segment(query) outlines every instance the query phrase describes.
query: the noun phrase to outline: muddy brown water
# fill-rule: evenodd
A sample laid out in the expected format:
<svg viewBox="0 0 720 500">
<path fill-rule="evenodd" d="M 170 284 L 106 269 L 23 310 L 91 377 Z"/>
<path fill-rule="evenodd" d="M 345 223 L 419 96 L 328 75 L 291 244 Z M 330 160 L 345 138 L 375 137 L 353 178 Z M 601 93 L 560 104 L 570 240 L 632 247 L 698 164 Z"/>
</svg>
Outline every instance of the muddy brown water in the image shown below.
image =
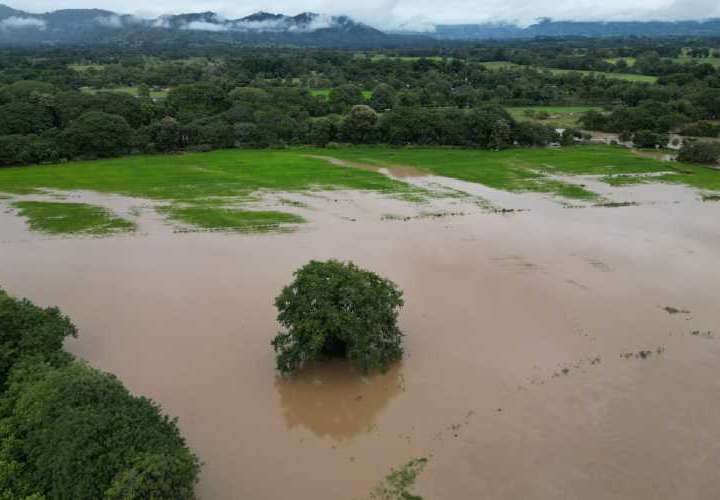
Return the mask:
<svg viewBox="0 0 720 500">
<path fill-rule="evenodd" d="M 468 206 L 439 206 L 466 216 L 383 220 L 384 213 L 412 214 L 428 209 L 368 194 L 340 192 L 299 196 L 311 209 L 292 208 L 312 221 L 294 233 L 261 235 L 173 232 L 144 201 L 76 192 L 73 197 L 106 205 L 139 221 L 139 233 L 105 238 L 62 238 L 29 233 L 22 220 L 10 212 L 0 213 L 0 284 L 13 294 L 61 307 L 80 326 L 80 338 L 67 342 L 68 349 L 95 366 L 116 374 L 136 393 L 152 397 L 178 418 L 182 432 L 205 463 L 198 491 L 202 499 L 362 499 L 391 468 L 419 456 L 432 457 L 416 488 L 428 499 L 714 499 L 720 490 L 720 379 L 717 375 L 720 358 L 720 257 L 719 204 L 700 202 L 697 193 L 682 187 L 650 185 L 616 189 L 590 184 L 617 200 L 639 200 L 640 206 L 567 208 L 542 196 L 501 193 L 478 186 L 452 182 L 504 207 L 530 210 L 503 216 Z M 290 380 L 277 377 L 269 342 L 278 329 L 272 301 L 296 268 L 311 259 L 350 259 L 395 280 L 405 291 L 406 305 L 400 317 L 408 355 L 385 375 L 362 377 L 340 362 L 315 364 Z M 690 313 L 667 314 L 667 305 Z"/>
</svg>

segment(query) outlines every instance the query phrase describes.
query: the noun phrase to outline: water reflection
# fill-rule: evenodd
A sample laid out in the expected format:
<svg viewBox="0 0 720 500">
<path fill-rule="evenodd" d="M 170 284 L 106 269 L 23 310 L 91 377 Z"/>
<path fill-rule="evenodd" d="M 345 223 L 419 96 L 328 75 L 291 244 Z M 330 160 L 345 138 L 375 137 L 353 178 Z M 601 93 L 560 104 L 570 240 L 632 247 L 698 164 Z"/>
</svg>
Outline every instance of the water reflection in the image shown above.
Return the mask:
<svg viewBox="0 0 720 500">
<path fill-rule="evenodd" d="M 288 378 L 276 377 L 275 386 L 280 394 L 284 418 L 287 426 L 291 429 L 297 426 L 305 427 L 321 438 L 327 436 L 337 440 L 347 440 L 361 433 L 372 431 L 376 416 L 387 406 L 389 401 L 404 390 L 400 363 L 395 364 L 387 373 L 368 376 L 361 376 L 348 362 L 341 360 L 331 360 L 307 365 L 300 372 Z"/>
</svg>

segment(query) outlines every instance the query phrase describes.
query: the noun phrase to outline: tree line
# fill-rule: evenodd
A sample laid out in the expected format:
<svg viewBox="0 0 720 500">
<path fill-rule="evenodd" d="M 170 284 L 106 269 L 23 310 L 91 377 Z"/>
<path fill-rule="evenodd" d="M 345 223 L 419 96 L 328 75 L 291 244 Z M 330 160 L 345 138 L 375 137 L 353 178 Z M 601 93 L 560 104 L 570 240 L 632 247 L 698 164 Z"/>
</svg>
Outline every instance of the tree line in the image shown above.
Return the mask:
<svg viewBox="0 0 720 500">
<path fill-rule="evenodd" d="M 490 70 L 481 59 L 491 56 L 508 60 L 525 53 L 535 57 L 537 65 L 547 64 L 553 50 L 568 57 L 573 54 L 590 54 L 594 57 L 645 53 L 653 46 L 646 41 L 551 41 L 452 47 L 444 51 L 424 49 L 415 57 L 392 51 L 360 53 L 315 49 L 268 48 L 261 53 L 246 47 L 231 54 L 218 49 L 192 58 L 177 59 L 177 54 L 140 55 L 126 52 L 110 53 L 101 49 L 5 50 L 0 53 L 0 165 L 16 165 L 113 156 L 130 153 L 154 153 L 236 147 L 274 147 L 305 144 L 322 145 L 335 143 L 449 145 L 498 149 L 515 145 L 544 145 L 557 142 L 572 143 L 575 130 L 562 135 L 537 123 L 518 123 L 501 108 L 507 106 L 602 104 L 606 111 L 588 113 L 581 122 L 584 129 L 633 134 L 641 130 L 662 134 L 674 132 L 703 137 L 717 137 L 720 128 L 715 122 L 720 114 L 720 73 L 709 64 L 675 65 L 678 72 L 662 76 L 656 85 L 575 73 L 557 74 L 537 67 L 513 66 Z M 683 53 L 685 41 L 658 41 L 656 48 L 662 56 Z M 111 90 L 124 85 L 125 91 Z"/>
<path fill-rule="evenodd" d="M 39 500 L 57 498 L 122 500 L 138 500 L 154 498 L 193 499 L 200 463 L 180 434 L 175 420 L 165 415 L 157 404 L 143 397 L 134 396 L 113 376 L 90 367 L 62 349 L 63 340 L 77 335 L 76 326 L 56 308 L 41 308 L 24 299 L 17 299 L 0 290 L 0 435 L 0 500 Z"/>
</svg>

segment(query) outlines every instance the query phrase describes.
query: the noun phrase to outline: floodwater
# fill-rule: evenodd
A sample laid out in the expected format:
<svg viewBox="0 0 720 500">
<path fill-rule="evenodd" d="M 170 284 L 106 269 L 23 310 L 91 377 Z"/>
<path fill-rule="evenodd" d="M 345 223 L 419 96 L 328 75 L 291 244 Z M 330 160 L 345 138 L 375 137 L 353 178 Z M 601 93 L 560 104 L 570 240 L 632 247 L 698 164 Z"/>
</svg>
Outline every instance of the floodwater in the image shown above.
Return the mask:
<svg viewBox="0 0 720 500">
<path fill-rule="evenodd" d="M 80 192 L 73 197 L 105 205 L 138 221 L 139 233 L 101 238 L 62 238 L 29 233 L 21 219 L 10 212 L 0 213 L 0 286 L 45 305 L 59 305 L 80 326 L 80 338 L 67 342 L 68 349 L 97 367 L 117 374 L 132 391 L 157 399 L 178 421 L 186 438 L 205 463 L 198 491 L 202 499 L 362 499 L 391 469 L 419 456 L 431 459 L 416 488 L 427 499 L 715 499 L 720 491 L 720 307 L 720 203 L 702 202 L 697 193 L 682 186 L 651 185 L 612 189 L 587 179 L 589 187 L 616 201 L 638 201 L 639 206 L 570 208 L 537 194 L 515 195 L 457 181 L 446 182 L 504 208 L 526 210 L 509 214 L 492 213 L 466 200 L 435 200 L 430 208 L 368 194 L 348 192 L 282 195 L 307 203 L 311 208 L 282 207 L 302 214 L 312 222 L 291 233 L 256 235 L 175 232 L 161 221 L 149 202 Z M 399 316 L 407 347 L 405 359 L 383 375 L 363 377 L 341 362 L 313 364 L 292 379 L 277 376 L 269 340 L 277 333 L 273 300 L 295 269 L 312 259 L 348 259 L 393 279 L 405 292 L 406 305 Z M 424 210 L 464 215 L 422 217 Z M 405 220 L 387 219 L 386 214 L 408 216 Z"/>
</svg>

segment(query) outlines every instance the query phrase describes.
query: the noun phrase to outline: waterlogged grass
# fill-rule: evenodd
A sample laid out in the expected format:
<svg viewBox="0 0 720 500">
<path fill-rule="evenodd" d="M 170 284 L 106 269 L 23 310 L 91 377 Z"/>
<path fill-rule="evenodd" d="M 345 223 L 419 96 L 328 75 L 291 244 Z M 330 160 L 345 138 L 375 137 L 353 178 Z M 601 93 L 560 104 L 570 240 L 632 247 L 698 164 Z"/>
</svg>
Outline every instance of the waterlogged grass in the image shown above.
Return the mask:
<svg viewBox="0 0 720 500">
<path fill-rule="evenodd" d="M 678 163 L 663 163 L 667 167 L 662 170 L 665 174 L 653 176 L 631 175 L 606 175 L 602 180 L 613 186 L 619 186 L 654 183 L 663 182 L 661 183 L 683 184 L 700 190 L 720 192 L 720 171 L 707 166 Z M 713 194 L 706 194 L 705 197 L 710 196 L 716 196 Z"/>
<path fill-rule="evenodd" d="M 66 191 L 85 190 L 169 202 L 174 206 L 194 205 L 194 209 L 171 209 L 165 213 L 169 217 L 208 229 L 222 229 L 241 230 L 254 224 L 273 228 L 278 223 L 302 223 L 294 214 L 273 215 L 274 219 L 259 220 L 257 213 L 245 214 L 225 209 L 229 205 L 258 200 L 258 194 L 264 191 L 277 192 L 305 192 L 315 190 L 335 190 L 342 189 L 370 191 L 409 201 L 425 201 L 430 192 L 388 178 L 379 173 L 330 165 L 326 160 L 307 157 L 303 151 L 243 150 L 228 150 L 208 153 L 156 156 L 137 156 L 117 159 L 85 162 L 72 162 L 64 164 L 0 169 L 0 192 L 17 194 L 32 193 L 41 189 L 52 189 Z"/>
<path fill-rule="evenodd" d="M 493 151 L 458 149 L 428 149 L 358 148 L 332 151 L 332 155 L 353 161 L 382 165 L 408 165 L 439 175 L 482 184 L 493 188 L 516 192 L 530 191 L 547 193 L 566 198 L 590 200 L 597 198 L 596 194 L 586 189 L 578 183 L 553 178 L 552 174 L 603 174 L 616 171 L 625 172 L 645 171 L 662 166 L 661 162 L 637 157 L 630 154 L 618 156 L 621 151 L 605 147 L 578 147 L 558 149 L 514 149 L 502 151 Z"/>
<path fill-rule="evenodd" d="M 329 154 L 342 159 L 381 166 L 411 166 L 435 174 L 481 184 L 494 188 L 515 192 L 541 192 L 572 199 L 595 200 L 598 196 L 581 185 L 582 180 L 573 183 L 572 176 L 587 175 L 599 176 L 603 180 L 614 185 L 648 182 L 667 182 L 684 184 L 695 188 L 716 191 L 720 191 L 720 171 L 701 166 L 667 162 L 636 155 L 630 149 L 608 146 L 575 146 L 560 148 L 512 149 L 501 151 L 492 151 L 445 148 L 353 148 L 332 150 Z"/>
<path fill-rule="evenodd" d="M 304 150 L 223 150 L 214 152 L 177 155 L 134 156 L 116 159 L 0 169 L 0 193 L 27 193 L 44 188 L 69 191 L 74 190 L 85 190 L 173 202 L 205 202 L 209 199 L 221 204 L 223 198 L 247 197 L 260 190 L 292 192 L 347 189 L 379 192 L 391 196 L 424 194 L 422 190 L 388 178 L 378 173 L 358 169 L 338 168 L 321 159 L 309 157 Z"/>
<path fill-rule="evenodd" d="M 81 234 L 104 235 L 122 232 L 135 231 L 134 223 L 115 216 L 102 207 L 80 203 L 25 201 L 19 201 L 12 204 L 18 211 L 19 215 L 27 219 L 30 230 L 51 234 Z"/>
<path fill-rule="evenodd" d="M 252 232 L 262 232 L 292 230 L 292 225 L 307 222 L 300 215 L 282 212 L 233 209 L 202 206 L 190 207 L 184 207 L 171 206 L 160 210 L 167 215 L 169 219 L 194 228 L 217 231 Z"/>
</svg>

